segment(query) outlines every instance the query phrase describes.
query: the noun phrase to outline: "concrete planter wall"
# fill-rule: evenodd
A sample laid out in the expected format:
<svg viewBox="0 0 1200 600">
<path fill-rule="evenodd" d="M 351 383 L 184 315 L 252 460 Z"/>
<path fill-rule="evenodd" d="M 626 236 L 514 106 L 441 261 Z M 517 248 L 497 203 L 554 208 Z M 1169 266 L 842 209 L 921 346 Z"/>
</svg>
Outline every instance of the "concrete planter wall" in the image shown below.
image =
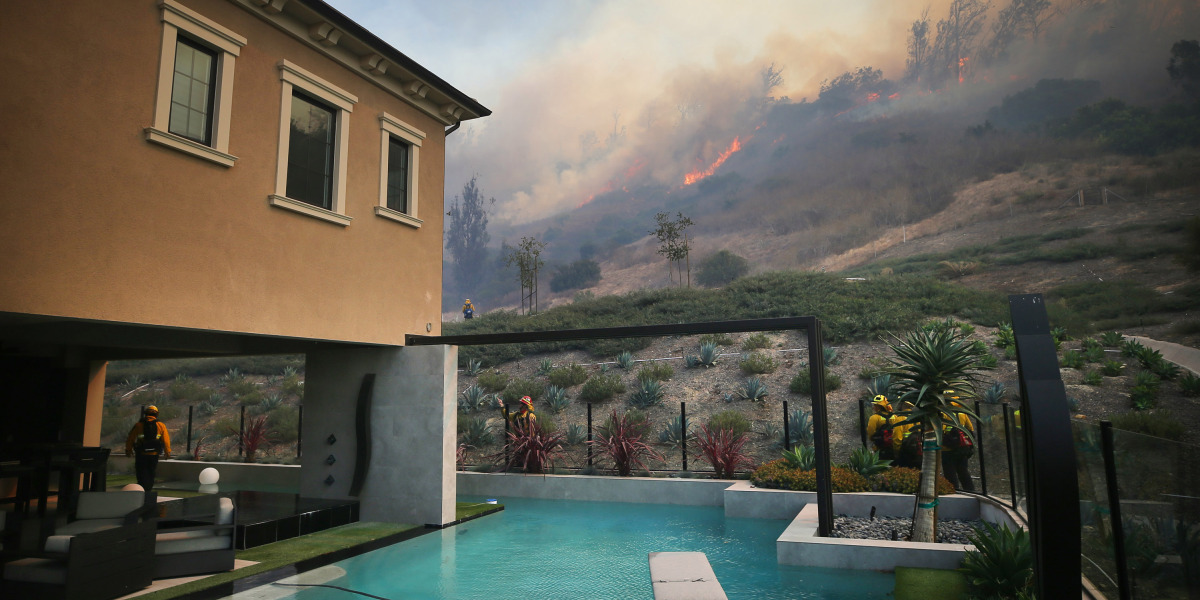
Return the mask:
<svg viewBox="0 0 1200 600">
<path fill-rule="evenodd" d="M 807 505 L 816 503 L 816 493 L 753 487 L 748 481 L 738 481 L 724 490 L 724 504 L 727 517 L 782 519 L 793 519 Z M 839 514 L 868 516 L 873 506 L 878 516 L 911 516 L 916 498 L 911 494 L 865 492 L 851 494 L 843 493 L 833 494 L 833 510 Z M 939 518 L 968 520 L 980 518 L 980 503 L 975 497 L 962 495 L 939 496 Z"/>
<path fill-rule="evenodd" d="M 458 495 L 485 496 L 491 498 L 520 497 L 570 500 L 720 506 L 724 504 L 724 490 L 734 482 L 727 480 L 561 475 L 536 475 L 492 473 L 458 472 L 457 477 Z"/>
<path fill-rule="evenodd" d="M 256 489 L 260 488 L 299 490 L 301 469 L 300 465 L 280 465 L 247 463 L 165 460 L 160 462 L 156 474 L 158 478 L 169 481 L 198 482 L 199 472 L 205 468 L 212 467 L 217 469 L 220 477 L 218 485 L 230 489 Z"/>
</svg>

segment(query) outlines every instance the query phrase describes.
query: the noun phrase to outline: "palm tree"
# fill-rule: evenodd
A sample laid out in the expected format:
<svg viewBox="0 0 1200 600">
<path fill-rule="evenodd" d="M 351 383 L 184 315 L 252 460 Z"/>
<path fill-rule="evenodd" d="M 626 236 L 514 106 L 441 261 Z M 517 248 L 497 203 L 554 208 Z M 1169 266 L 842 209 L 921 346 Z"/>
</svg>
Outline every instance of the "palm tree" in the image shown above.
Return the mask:
<svg viewBox="0 0 1200 600">
<path fill-rule="evenodd" d="M 936 537 L 936 481 L 943 426 L 958 429 L 973 437 L 971 432 L 959 426 L 958 414 L 964 414 L 973 419 L 979 418 L 962 404 L 975 397 L 976 376 L 972 371 L 986 368 L 979 364 L 981 354 L 959 330 L 953 327 L 943 326 L 914 331 L 889 346 L 896 355 L 891 361 L 890 374 L 901 403 L 911 403 L 912 408 L 896 412 L 906 419 L 899 424 L 916 424 L 915 431 L 923 432 L 923 448 L 917 505 L 911 538 L 915 542 L 934 542 Z"/>
</svg>

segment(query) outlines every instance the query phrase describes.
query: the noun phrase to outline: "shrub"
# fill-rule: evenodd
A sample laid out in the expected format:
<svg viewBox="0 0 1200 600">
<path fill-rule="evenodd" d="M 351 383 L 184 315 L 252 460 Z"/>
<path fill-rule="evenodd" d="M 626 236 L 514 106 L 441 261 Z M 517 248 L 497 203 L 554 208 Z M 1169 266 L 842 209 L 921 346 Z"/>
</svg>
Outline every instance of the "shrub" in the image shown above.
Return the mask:
<svg viewBox="0 0 1200 600">
<path fill-rule="evenodd" d="M 771 348 L 771 341 L 769 337 L 759 331 L 743 339 L 741 349 L 748 352 L 758 349 Z"/>
<path fill-rule="evenodd" d="M 1179 379 L 1178 384 L 1181 391 L 1184 396 L 1193 397 L 1200 396 L 1200 378 L 1190 372 L 1185 372 Z"/>
<path fill-rule="evenodd" d="M 1101 365 L 1100 369 L 1103 375 L 1112 377 L 1119 376 L 1123 370 L 1124 364 L 1114 360 L 1105 360 Z"/>
<path fill-rule="evenodd" d="M 537 369 L 536 374 L 540 376 L 547 376 L 553 369 L 553 360 L 549 358 L 545 358 L 540 361 Z"/>
<path fill-rule="evenodd" d="M 533 379 L 518 378 L 510 381 L 501 394 L 501 397 L 507 405 L 519 401 L 523 396 L 528 396 L 534 401 L 538 401 L 543 395 L 545 391 L 544 384 L 540 381 Z"/>
<path fill-rule="evenodd" d="M 656 380 L 651 379 L 647 380 L 640 380 L 639 387 L 632 392 L 628 398 L 628 403 L 632 406 L 643 409 L 661 404 L 665 394 L 663 384 Z"/>
<path fill-rule="evenodd" d="M 812 393 L 812 388 L 810 375 L 807 366 L 802 364 L 799 373 L 790 381 L 789 390 L 794 393 L 808 395 Z M 834 391 L 840 388 L 842 382 L 840 376 L 826 370 L 824 375 L 826 392 Z"/>
<path fill-rule="evenodd" d="M 674 447 L 681 447 L 685 435 L 682 416 L 676 416 L 668 422 L 668 423 L 659 434 L 659 443 Z M 686 438 L 694 438 L 690 422 L 686 429 Z"/>
<path fill-rule="evenodd" d="M 919 469 L 899 467 L 893 467 L 888 470 L 873 477 L 871 481 L 873 489 L 877 491 L 907 494 L 913 494 L 917 493 L 920 476 Z M 945 495 L 954 493 L 955 489 L 951 483 L 939 474 L 936 483 L 936 491 L 938 495 Z"/>
<path fill-rule="evenodd" d="M 1116 416 L 1111 419 L 1114 428 L 1127 431 L 1178 441 L 1182 441 L 1187 429 L 1170 411 L 1139 411 Z"/>
<path fill-rule="evenodd" d="M 490 370 L 479 375 L 477 379 L 477 384 L 485 390 L 492 393 L 499 392 L 505 389 L 509 383 L 509 375 L 505 373 L 495 370 Z"/>
<path fill-rule="evenodd" d="M 1157 404 L 1157 398 L 1158 392 L 1157 388 L 1142 386 L 1136 386 L 1131 389 L 1130 397 L 1133 408 L 1139 411 L 1153 409 Z"/>
<path fill-rule="evenodd" d="M 549 372 L 547 377 L 550 384 L 563 388 L 567 388 L 584 383 L 588 377 L 587 369 L 575 363 L 571 363 L 565 366 L 555 368 Z"/>
<path fill-rule="evenodd" d="M 275 433 L 275 442 L 280 443 L 291 443 L 296 441 L 299 436 L 299 412 L 297 408 L 292 406 L 284 406 L 272 411 L 268 416 L 267 424 L 269 429 Z"/>
<path fill-rule="evenodd" d="M 1147 366 L 1149 370 L 1163 380 L 1172 380 L 1179 376 L 1182 371 L 1178 365 L 1158 355 L 1157 360 L 1153 360 Z"/>
<path fill-rule="evenodd" d="M 978 368 L 983 369 L 992 369 L 996 368 L 998 363 L 996 358 L 989 353 L 979 356 L 976 363 Z"/>
<path fill-rule="evenodd" d="M 647 469 L 645 460 L 663 460 L 662 456 L 642 440 L 642 427 L 630 421 L 628 413 L 619 415 L 614 409 L 604 426 L 599 428 L 597 437 L 591 442 L 602 454 L 612 461 L 615 469 L 620 476 L 629 476 L 634 469 Z"/>
<path fill-rule="evenodd" d="M 220 407 L 220 405 L 212 402 L 201 402 L 197 407 L 197 411 L 203 416 L 211 416 L 216 414 Z"/>
<path fill-rule="evenodd" d="M 756 377 L 751 377 L 746 380 L 740 388 L 736 392 L 739 398 L 743 400 L 756 401 L 754 402 L 764 401 L 768 393 L 767 385 Z"/>
<path fill-rule="evenodd" d="M 745 433 L 751 429 L 751 425 L 747 418 L 739 411 L 728 410 L 713 414 L 709 419 L 706 426 L 709 430 L 727 429 L 738 435 Z"/>
<path fill-rule="evenodd" d="M 816 491 L 816 469 L 802 470 L 789 466 L 785 459 L 777 459 L 763 465 L 753 472 L 750 479 L 756 487 L 802 491 Z M 831 485 L 833 493 L 849 493 L 866 491 L 870 488 L 868 481 L 860 475 L 844 468 L 834 466 L 831 471 Z"/>
<path fill-rule="evenodd" d="M 1137 357 L 1145 350 L 1145 346 L 1134 340 L 1125 340 L 1121 345 L 1122 356 L 1127 357 Z"/>
<path fill-rule="evenodd" d="M 634 363 L 634 358 L 631 352 L 627 351 L 624 351 L 618 354 L 615 361 L 620 368 L 625 369 L 629 369 Z"/>
<path fill-rule="evenodd" d="M 850 470 L 855 472 L 864 477 L 869 477 L 886 471 L 890 466 L 892 461 L 888 460 L 880 459 L 878 452 L 864 447 L 859 447 L 854 450 L 850 457 L 849 464 Z"/>
<path fill-rule="evenodd" d="M 168 387 L 171 398 L 177 401 L 188 403 L 193 403 L 201 401 L 209 396 L 210 390 L 206 387 L 199 384 L 186 375 L 180 374 Z"/>
<path fill-rule="evenodd" d="M 302 399 L 304 394 L 304 380 L 300 379 L 298 375 L 293 374 L 285 376 L 282 385 L 282 390 L 286 395 L 293 396 Z"/>
<path fill-rule="evenodd" d="M 484 417 L 459 418 L 457 428 L 459 436 L 459 443 L 474 447 L 480 447 L 492 444 L 494 440 L 490 425 Z"/>
<path fill-rule="evenodd" d="M 1061 368 L 1067 368 L 1082 369 L 1085 363 L 1083 355 L 1077 351 L 1071 350 L 1063 351 L 1061 362 Z"/>
<path fill-rule="evenodd" d="M 283 398 L 277 394 L 266 394 L 254 409 L 259 413 L 262 414 L 270 412 L 278 408 L 283 405 Z"/>
<path fill-rule="evenodd" d="M 699 337 L 699 343 L 702 344 L 709 343 L 721 346 L 731 346 L 735 343 L 733 338 L 729 334 L 723 333 L 716 333 L 712 334 L 704 334 Z"/>
<path fill-rule="evenodd" d="M 742 354 L 739 362 L 739 366 L 744 373 L 751 374 L 766 374 L 773 373 L 778 367 L 778 361 L 774 358 L 761 352 L 754 352 L 746 354 Z"/>
<path fill-rule="evenodd" d="M 1158 376 L 1151 372 L 1147 371 L 1139 371 L 1134 377 L 1133 383 L 1135 387 L 1140 387 L 1151 388 L 1157 391 L 1161 383 L 1161 381 Z"/>
<path fill-rule="evenodd" d="M 637 372 L 636 377 L 638 381 L 668 381 L 674 374 L 674 369 L 668 364 L 664 362 L 655 362 L 643 367 Z"/>
<path fill-rule="evenodd" d="M 610 399 L 618 394 L 624 393 L 626 388 L 617 375 L 613 374 L 597 374 L 588 379 L 582 386 L 579 396 L 580 400 L 586 402 L 598 402 Z"/>
<path fill-rule="evenodd" d="M 570 405 L 571 401 L 567 394 L 566 389 L 553 385 L 549 385 L 545 391 L 545 398 L 548 409 L 553 413 L 557 414 L 563 411 Z"/>
<path fill-rule="evenodd" d="M 1096 370 L 1091 370 L 1086 373 L 1082 379 L 1082 383 L 1086 385 L 1097 386 L 1103 384 L 1103 376 L 1101 372 Z"/>
<path fill-rule="evenodd" d="M 1015 348 L 1015 335 L 1011 324 L 1006 323 L 998 324 L 994 345 L 999 348 Z"/>
<path fill-rule="evenodd" d="M 498 461 L 507 458 L 502 469 L 507 470 L 519 466 L 523 472 L 539 474 L 549 472 L 555 461 L 563 453 L 562 446 L 564 435 L 540 424 L 534 420 L 527 426 L 517 426 L 510 429 L 507 436 L 507 448 L 491 456 Z"/>
<path fill-rule="evenodd" d="M 714 287 L 728 284 L 745 275 L 749 272 L 749 264 L 745 259 L 727 250 L 722 249 L 706 258 L 700 263 L 697 273 L 697 282 L 701 285 L 708 287 Z"/>
<path fill-rule="evenodd" d="M 732 430 L 722 429 L 710 429 L 706 426 L 701 428 L 700 434 L 696 436 L 696 442 L 699 449 L 696 457 L 709 463 L 714 469 L 716 479 L 731 479 L 739 467 L 752 464 L 750 457 L 744 453 L 743 449 L 747 439 L 745 432 L 735 435 Z"/>
<path fill-rule="evenodd" d="M 963 559 L 961 570 L 965 575 L 975 598 L 1013 598 L 1026 597 L 1033 592 L 1033 557 L 1028 533 L 1023 529 L 1009 530 L 1006 524 L 998 526 L 985 522 L 968 537 L 976 549 L 967 551 Z"/>
<path fill-rule="evenodd" d="M 815 469 L 815 461 L 816 455 L 814 446 L 802 445 L 797 446 L 790 450 L 783 450 L 782 455 L 789 467 L 804 471 Z"/>
<path fill-rule="evenodd" d="M 557 267 L 550 280 L 550 288 L 552 292 L 557 292 L 575 289 L 593 287 L 601 281 L 601 267 L 596 261 L 589 259 L 582 259 L 566 265 Z"/>
<path fill-rule="evenodd" d="M 1110 331 L 1102 334 L 1100 338 L 1101 344 L 1106 347 L 1119 347 L 1124 341 L 1123 335 L 1114 331 Z"/>
</svg>

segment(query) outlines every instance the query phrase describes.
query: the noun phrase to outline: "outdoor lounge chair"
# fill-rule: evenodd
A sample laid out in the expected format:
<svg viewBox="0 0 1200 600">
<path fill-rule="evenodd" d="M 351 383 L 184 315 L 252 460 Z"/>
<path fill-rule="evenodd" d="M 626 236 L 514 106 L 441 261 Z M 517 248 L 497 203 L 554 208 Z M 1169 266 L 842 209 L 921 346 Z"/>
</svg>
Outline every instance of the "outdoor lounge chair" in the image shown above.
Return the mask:
<svg viewBox="0 0 1200 600">
<path fill-rule="evenodd" d="M 165 516 L 159 520 L 156 538 L 154 575 L 155 579 L 233 570 L 234 564 L 235 506 L 230 498 L 214 496 L 203 496 L 171 502 L 171 506 L 178 504 L 183 506 L 182 514 Z M 175 506 L 166 507 L 169 513 Z"/>
<path fill-rule="evenodd" d="M 141 492 L 93 492 L 80 495 L 78 513 L 81 517 L 59 528 L 47 541 L 44 553 L 15 560 L 4 565 L 0 597 L 26 599 L 52 598 L 70 600 L 105 600 L 125 595 L 149 586 L 153 579 L 155 522 L 148 517 L 149 510 L 142 500 L 146 495 Z M 134 507 L 122 514 L 114 511 Z"/>
</svg>

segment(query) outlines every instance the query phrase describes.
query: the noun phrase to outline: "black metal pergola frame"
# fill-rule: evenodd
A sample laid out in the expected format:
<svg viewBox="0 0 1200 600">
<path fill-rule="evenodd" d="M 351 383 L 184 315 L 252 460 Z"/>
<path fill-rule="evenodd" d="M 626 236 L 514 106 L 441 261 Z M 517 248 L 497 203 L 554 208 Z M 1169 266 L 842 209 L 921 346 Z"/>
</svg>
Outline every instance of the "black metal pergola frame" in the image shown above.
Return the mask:
<svg viewBox="0 0 1200 600">
<path fill-rule="evenodd" d="M 468 335 L 430 336 L 407 334 L 405 344 L 411 346 L 445 345 L 468 346 L 546 342 L 558 342 L 600 339 L 773 331 L 805 331 L 807 335 L 808 363 L 812 388 L 811 392 L 817 478 L 818 535 L 828 538 L 833 528 L 830 445 L 829 441 L 821 323 L 816 317 L 805 316 L 673 324 L 503 333 Z"/>
</svg>

